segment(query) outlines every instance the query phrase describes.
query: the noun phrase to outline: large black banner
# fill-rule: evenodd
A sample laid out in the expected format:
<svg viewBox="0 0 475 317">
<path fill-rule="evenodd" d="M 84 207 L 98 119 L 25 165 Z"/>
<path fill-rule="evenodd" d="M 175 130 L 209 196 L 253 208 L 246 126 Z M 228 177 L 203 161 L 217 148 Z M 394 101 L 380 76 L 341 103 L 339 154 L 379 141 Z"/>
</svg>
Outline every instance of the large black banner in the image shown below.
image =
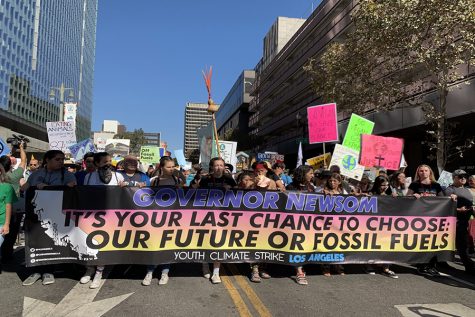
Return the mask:
<svg viewBox="0 0 475 317">
<path fill-rule="evenodd" d="M 94 186 L 79 186 L 74 188 L 54 187 L 47 190 L 29 190 L 27 198 L 26 239 L 26 262 L 28 266 L 58 263 L 108 264 L 152 264 L 186 262 L 263 262 L 296 265 L 315 263 L 425 263 L 435 256 L 441 261 L 452 260 L 455 237 L 455 202 L 447 198 L 374 197 L 330 196 L 310 193 L 206 189 L 145 188 Z"/>
</svg>

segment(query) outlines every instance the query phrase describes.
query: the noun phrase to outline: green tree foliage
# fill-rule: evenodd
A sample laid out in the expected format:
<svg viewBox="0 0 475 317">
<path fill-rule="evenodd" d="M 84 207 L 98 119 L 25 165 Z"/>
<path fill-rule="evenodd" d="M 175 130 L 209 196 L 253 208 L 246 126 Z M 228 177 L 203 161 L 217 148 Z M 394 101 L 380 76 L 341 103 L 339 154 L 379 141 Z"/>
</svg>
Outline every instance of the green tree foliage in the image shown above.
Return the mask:
<svg viewBox="0 0 475 317">
<path fill-rule="evenodd" d="M 304 68 L 310 75 L 315 91 L 327 101 L 336 101 L 340 110 L 362 114 L 369 110 L 388 111 L 402 105 L 421 106 L 427 122 L 430 148 L 436 151 L 438 169 L 441 170 L 450 158 L 448 154 L 451 144 L 451 125 L 447 123 L 446 110 L 448 94 L 469 74 L 474 72 L 469 66 L 475 61 L 475 0 L 469 0 L 360 0 L 352 15 L 352 24 L 343 43 L 332 43 L 320 58 L 312 58 Z M 427 102 L 421 92 L 435 90 L 438 96 L 437 100 L 432 103 Z M 463 150 L 473 145 L 473 140 L 469 140 L 466 144 L 453 150 L 461 154 Z"/>
<path fill-rule="evenodd" d="M 144 133 L 143 129 L 139 128 L 141 129 L 136 129 L 135 128 L 133 132 L 127 132 L 116 134 L 113 139 L 130 139 L 130 154 L 137 155 L 139 155 L 141 146 L 145 144 L 146 139 L 145 141 Z"/>
</svg>

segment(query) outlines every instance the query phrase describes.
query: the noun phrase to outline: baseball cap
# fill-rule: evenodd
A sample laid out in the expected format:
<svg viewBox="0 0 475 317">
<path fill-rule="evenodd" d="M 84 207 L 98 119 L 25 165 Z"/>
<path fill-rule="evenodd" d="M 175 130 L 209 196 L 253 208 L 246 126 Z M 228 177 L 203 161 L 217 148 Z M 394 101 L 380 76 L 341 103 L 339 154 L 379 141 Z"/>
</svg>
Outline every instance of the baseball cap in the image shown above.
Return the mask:
<svg viewBox="0 0 475 317">
<path fill-rule="evenodd" d="M 452 174 L 453 178 L 455 176 L 463 176 L 467 177 L 468 175 L 469 174 L 465 171 L 461 169 L 459 169 L 455 170 Z"/>
</svg>

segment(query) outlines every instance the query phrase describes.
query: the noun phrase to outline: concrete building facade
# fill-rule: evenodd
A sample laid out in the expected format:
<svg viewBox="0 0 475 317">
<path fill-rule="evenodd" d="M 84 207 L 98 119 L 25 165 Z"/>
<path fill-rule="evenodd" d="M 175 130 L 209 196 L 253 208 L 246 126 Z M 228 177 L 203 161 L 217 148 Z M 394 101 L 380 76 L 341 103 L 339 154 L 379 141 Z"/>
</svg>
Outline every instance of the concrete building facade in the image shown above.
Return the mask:
<svg viewBox="0 0 475 317">
<path fill-rule="evenodd" d="M 193 150 L 199 149 L 199 145 L 197 133 L 198 128 L 202 127 L 204 125 L 208 124 L 211 119 L 212 121 L 212 115 L 207 111 L 208 105 L 207 103 L 194 103 L 188 102 L 185 107 L 184 120 L 184 152 L 186 157 L 190 157 L 189 156 Z"/>
</svg>

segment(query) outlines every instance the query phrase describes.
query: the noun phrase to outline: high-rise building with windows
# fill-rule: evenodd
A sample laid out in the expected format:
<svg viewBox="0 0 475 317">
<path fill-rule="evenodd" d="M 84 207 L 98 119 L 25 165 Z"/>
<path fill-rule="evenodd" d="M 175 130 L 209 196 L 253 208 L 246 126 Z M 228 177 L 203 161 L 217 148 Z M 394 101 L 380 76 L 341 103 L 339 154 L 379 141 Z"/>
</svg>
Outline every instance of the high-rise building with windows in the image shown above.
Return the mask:
<svg viewBox="0 0 475 317">
<path fill-rule="evenodd" d="M 212 116 L 207 110 L 209 104 L 203 103 L 187 103 L 185 109 L 185 118 L 184 141 L 184 152 L 187 157 L 191 154 L 191 150 L 192 151 L 199 148 L 198 138 L 197 133 L 197 129 L 209 123 L 210 120 L 212 120 Z"/>
<path fill-rule="evenodd" d="M 39 151 L 47 149 L 45 123 L 49 121 L 58 121 L 60 114 L 60 97 L 58 92 L 51 100 L 50 93 L 52 87 L 59 87 L 63 84 L 70 89 L 63 95 L 66 102 L 71 95 L 71 101 L 78 103 L 76 124 L 77 128 L 76 132 L 78 140 L 89 137 L 91 128 L 93 80 L 94 71 L 96 28 L 98 0 L 64 0 L 60 1 L 46 0 L 1 0 L 0 5 L 0 136 L 7 137 L 11 133 L 25 134 L 32 139 L 32 147 L 36 146 Z"/>
</svg>

